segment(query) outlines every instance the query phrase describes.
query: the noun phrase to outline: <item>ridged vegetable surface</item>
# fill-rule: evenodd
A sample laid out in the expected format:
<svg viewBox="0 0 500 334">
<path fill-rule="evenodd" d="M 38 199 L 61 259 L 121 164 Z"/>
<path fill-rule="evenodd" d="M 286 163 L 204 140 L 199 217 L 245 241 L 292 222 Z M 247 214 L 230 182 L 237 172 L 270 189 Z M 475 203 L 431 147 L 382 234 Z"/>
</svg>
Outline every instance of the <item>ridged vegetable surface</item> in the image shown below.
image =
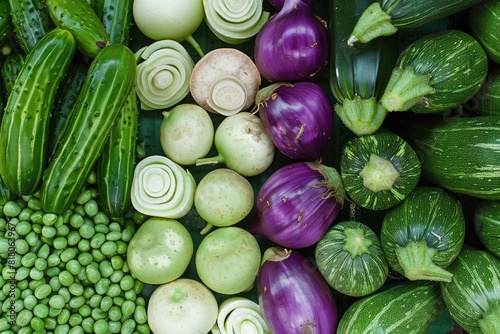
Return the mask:
<svg viewBox="0 0 500 334">
<path fill-rule="evenodd" d="M 13 53 L 6 57 L 1 69 L 1 75 L 3 87 L 3 92 L 6 98 L 10 93 L 15 81 L 21 70 L 25 61 L 25 55 L 22 53 Z"/>
<path fill-rule="evenodd" d="M 59 214 L 65 212 L 75 200 L 85 181 L 102 151 L 108 137 L 110 130 L 118 115 L 124 102 L 132 87 L 135 73 L 135 57 L 129 48 L 120 44 L 114 44 L 106 47 L 93 59 L 87 74 L 87 78 L 72 110 L 53 158 L 46 170 L 40 193 L 42 207 L 45 211 Z"/>
<path fill-rule="evenodd" d="M 454 274 L 454 279 L 449 283 L 441 283 L 441 290 L 443 298 L 452 318 L 468 333 L 473 334 L 493 334 L 500 333 L 500 260 L 487 251 L 480 250 L 468 247 L 464 247 L 454 262 L 449 266 L 449 270 Z"/>
<path fill-rule="evenodd" d="M 375 333 L 406 334 L 425 334 L 434 321 L 436 320 L 445 307 L 440 292 L 438 283 L 417 281 L 413 282 L 406 281 L 387 286 L 385 289 L 363 298 L 357 301 L 349 307 L 340 320 L 336 334 L 371 334 Z"/>
<path fill-rule="evenodd" d="M 110 44 L 119 43 L 126 45 L 129 43 L 132 24 L 132 8 L 133 0 L 95 0 L 96 12 L 101 19 L 105 28 L 105 29 L 109 36 L 109 40 Z"/>
<path fill-rule="evenodd" d="M 11 19 L 10 18 L 10 9 L 9 2 L 4 0 L 5 1 L 0 1 L 0 44 L 4 43 L 7 39 L 9 34 L 14 31 L 14 27 Z"/>
<path fill-rule="evenodd" d="M 76 47 L 74 38 L 67 30 L 56 29 L 45 35 L 36 45 L 27 57 L 25 62 L 17 78 L 7 101 L 0 130 L 0 174 L 6 185 L 12 192 L 18 195 L 26 195 L 34 193 L 39 187 L 48 158 L 48 143 L 50 119 L 58 85 L 62 79 L 74 55 Z"/>
</svg>

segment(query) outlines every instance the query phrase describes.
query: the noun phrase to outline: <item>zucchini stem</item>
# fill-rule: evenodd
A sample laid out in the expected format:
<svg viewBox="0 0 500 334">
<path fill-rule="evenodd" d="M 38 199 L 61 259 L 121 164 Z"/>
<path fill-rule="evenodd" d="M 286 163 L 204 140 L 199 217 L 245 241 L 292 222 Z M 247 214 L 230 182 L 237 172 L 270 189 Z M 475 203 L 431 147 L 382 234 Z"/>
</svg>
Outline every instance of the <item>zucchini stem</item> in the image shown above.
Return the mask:
<svg viewBox="0 0 500 334">
<path fill-rule="evenodd" d="M 386 116 L 387 111 L 375 98 L 363 99 L 359 96 L 357 96 L 353 99 L 344 99 L 342 105 L 338 104 L 334 107 L 335 111 L 346 127 L 352 131 L 355 134 L 359 136 L 373 134 L 380 128 Z"/>
<path fill-rule="evenodd" d="M 485 313 L 482 319 L 478 320 L 478 325 L 482 331 L 482 333 L 500 333 L 500 306 L 499 306 L 492 308 L 489 312 Z"/>
<path fill-rule="evenodd" d="M 370 252 L 369 247 L 373 245 L 373 241 L 365 237 L 365 231 L 361 228 L 348 228 L 343 231 L 344 237 L 345 235 L 343 250 L 349 252 L 352 259 L 363 254 L 369 254 Z"/>
<path fill-rule="evenodd" d="M 419 241 L 411 241 L 404 247 L 396 248 L 396 255 L 399 263 L 403 269 L 403 275 L 410 280 L 426 280 L 444 282 L 451 282 L 453 274 L 440 267 L 433 263 L 433 259 L 439 250 L 428 246 L 425 240 L 421 240 Z"/>
<path fill-rule="evenodd" d="M 362 13 L 355 26 L 347 42 L 350 47 L 356 42 L 366 43 L 380 36 L 389 36 L 395 34 L 398 29 L 391 22 L 391 16 L 381 8 L 380 3 L 376 1 L 366 8 L 366 10 Z"/>
<path fill-rule="evenodd" d="M 391 161 L 385 159 L 374 154 L 370 154 L 370 158 L 361 171 L 359 175 L 363 180 L 363 186 L 371 191 L 376 192 L 387 190 L 391 190 L 394 184 L 398 178 L 400 174 L 394 167 Z"/>
</svg>

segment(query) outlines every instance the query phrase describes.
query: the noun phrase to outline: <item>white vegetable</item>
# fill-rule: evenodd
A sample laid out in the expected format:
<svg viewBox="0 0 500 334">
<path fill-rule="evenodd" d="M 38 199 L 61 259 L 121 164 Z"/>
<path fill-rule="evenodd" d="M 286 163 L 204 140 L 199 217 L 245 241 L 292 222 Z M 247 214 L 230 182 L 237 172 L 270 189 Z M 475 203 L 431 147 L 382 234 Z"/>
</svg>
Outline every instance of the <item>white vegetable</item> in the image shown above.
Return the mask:
<svg viewBox="0 0 500 334">
<path fill-rule="evenodd" d="M 217 319 L 217 323 L 211 331 L 212 334 L 269 334 L 270 331 L 264 319 L 259 305 L 251 300 L 240 296 L 233 296 L 223 301 L 219 306 L 219 311 Z"/>
</svg>

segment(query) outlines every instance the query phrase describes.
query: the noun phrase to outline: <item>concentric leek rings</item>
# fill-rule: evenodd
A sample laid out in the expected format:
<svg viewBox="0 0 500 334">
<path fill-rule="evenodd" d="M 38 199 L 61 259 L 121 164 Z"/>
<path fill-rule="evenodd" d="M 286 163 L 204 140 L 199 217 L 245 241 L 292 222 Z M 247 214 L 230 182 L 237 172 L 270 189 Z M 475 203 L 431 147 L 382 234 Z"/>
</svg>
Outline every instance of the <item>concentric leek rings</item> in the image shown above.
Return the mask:
<svg viewBox="0 0 500 334">
<path fill-rule="evenodd" d="M 235 296 L 223 301 L 220 306 L 216 325 L 212 330 L 212 334 L 268 334 L 270 332 L 263 318 L 260 307 L 258 304 L 249 299 L 243 297 Z"/>
</svg>

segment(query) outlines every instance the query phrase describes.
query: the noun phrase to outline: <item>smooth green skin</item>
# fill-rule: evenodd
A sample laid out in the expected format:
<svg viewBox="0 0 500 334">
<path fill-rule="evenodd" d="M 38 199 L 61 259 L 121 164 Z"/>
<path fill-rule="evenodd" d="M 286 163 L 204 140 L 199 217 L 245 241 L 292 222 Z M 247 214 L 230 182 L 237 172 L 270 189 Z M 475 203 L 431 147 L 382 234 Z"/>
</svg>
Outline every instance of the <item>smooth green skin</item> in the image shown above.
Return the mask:
<svg viewBox="0 0 500 334">
<path fill-rule="evenodd" d="M 201 242 L 196 252 L 195 259 L 195 264 L 197 273 L 203 283 L 212 290 L 219 293 L 231 295 L 245 291 L 252 288 L 258 271 L 260 267 L 261 257 L 261 252 L 257 241 L 254 236 L 247 231 L 239 227 L 233 226 L 218 228 L 207 235 Z"/>
<path fill-rule="evenodd" d="M 473 221 L 476 234 L 483 245 L 493 254 L 500 258 L 500 201 L 488 200 L 482 200 L 477 205 L 474 211 Z"/>
<path fill-rule="evenodd" d="M 479 3 L 472 7 L 468 13 L 468 21 L 471 34 L 477 39 L 484 49 L 489 58 L 494 62 L 500 65 L 500 3 L 495 0 L 487 0 Z"/>
<path fill-rule="evenodd" d="M 149 219 L 141 225 L 130 241 L 127 250 L 127 260 L 132 274 L 138 279 L 145 283 L 154 284 L 163 284 L 179 278 L 186 270 L 194 251 L 192 238 L 188 230 L 178 221 L 171 219 L 153 217 Z"/>
</svg>

